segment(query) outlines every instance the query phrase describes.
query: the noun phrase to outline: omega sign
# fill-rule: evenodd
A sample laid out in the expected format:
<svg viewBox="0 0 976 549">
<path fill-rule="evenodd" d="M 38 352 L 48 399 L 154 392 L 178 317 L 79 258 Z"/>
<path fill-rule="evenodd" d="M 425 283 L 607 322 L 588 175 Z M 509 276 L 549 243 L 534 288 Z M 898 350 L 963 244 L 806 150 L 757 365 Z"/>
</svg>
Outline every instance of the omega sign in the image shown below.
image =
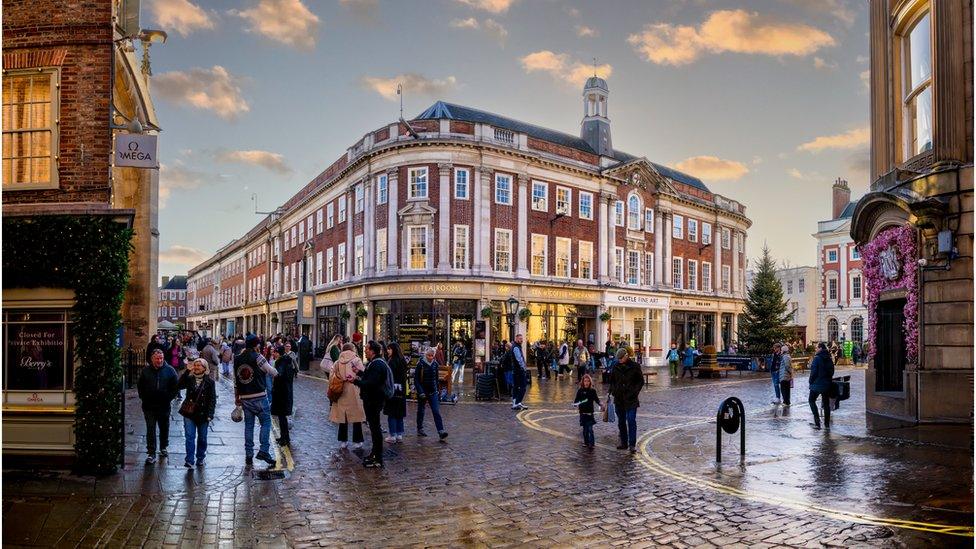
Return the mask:
<svg viewBox="0 0 976 549">
<path fill-rule="evenodd" d="M 157 135 L 129 134 L 117 134 L 115 144 L 115 166 L 122 167 L 149 168 L 158 168 L 157 155 Z"/>
</svg>

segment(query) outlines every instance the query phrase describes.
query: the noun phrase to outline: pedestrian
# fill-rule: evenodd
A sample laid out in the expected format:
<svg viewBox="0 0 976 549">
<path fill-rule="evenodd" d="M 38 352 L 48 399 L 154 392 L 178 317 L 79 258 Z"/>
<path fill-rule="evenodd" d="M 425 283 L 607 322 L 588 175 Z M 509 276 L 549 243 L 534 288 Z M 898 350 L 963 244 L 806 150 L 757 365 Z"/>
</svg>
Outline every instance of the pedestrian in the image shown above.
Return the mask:
<svg viewBox="0 0 976 549">
<path fill-rule="evenodd" d="M 769 367 L 770 372 L 775 395 L 775 397 L 772 403 L 777 405 L 781 403 L 780 367 L 780 361 L 782 348 L 782 344 L 777 342 L 774 345 Z"/>
<path fill-rule="evenodd" d="M 182 371 L 185 367 L 185 363 L 186 355 L 179 337 L 171 338 L 171 344 L 167 350 L 167 363 L 171 366 L 178 372 Z"/>
<path fill-rule="evenodd" d="M 523 404 L 524 395 L 526 391 L 527 381 L 529 374 L 522 346 L 524 340 L 522 334 L 517 334 L 514 343 L 504 359 L 512 373 L 512 410 L 522 410 L 529 408 Z"/>
<path fill-rule="evenodd" d="M 244 436 L 245 464 L 250 466 L 255 456 L 272 467 L 276 466 L 276 460 L 270 453 L 271 416 L 267 393 L 269 389 L 266 374 L 271 374 L 273 378 L 279 374 L 257 350 L 258 338 L 254 336 L 248 336 L 242 352 L 234 357 L 235 403 L 243 408 L 245 428 Z M 256 418 L 260 422 L 259 443 L 259 452 L 254 456 L 254 426 Z"/>
<path fill-rule="evenodd" d="M 303 332 L 297 343 L 298 353 L 298 371 L 305 371 L 309 370 L 309 365 L 312 358 L 313 348 L 310 338 Z"/>
<path fill-rule="evenodd" d="M 147 456 L 145 463 L 149 465 L 156 463 L 157 435 L 157 427 L 159 434 L 159 458 L 165 458 L 169 455 L 167 451 L 170 416 L 170 406 L 178 391 L 178 376 L 176 370 L 169 365 L 165 363 L 163 349 L 155 349 L 150 358 L 150 364 L 144 367 L 140 375 L 137 386 L 138 395 L 141 401 L 146 427 Z"/>
<path fill-rule="evenodd" d="M 852 360 L 854 365 L 856 366 L 860 363 L 861 357 L 861 348 L 859 344 L 855 343 L 852 350 Z"/>
<path fill-rule="evenodd" d="M 359 387 L 347 380 L 351 375 L 354 379 L 357 373 L 364 368 L 362 362 L 358 356 L 355 344 L 345 342 L 333 368 L 332 376 L 337 376 L 342 382 L 342 388 L 340 396 L 332 404 L 330 412 L 330 421 L 338 425 L 338 440 L 342 449 L 348 447 L 348 433 L 350 425 L 352 426 L 352 442 L 355 449 L 362 448 L 364 438 L 362 424 L 366 419 Z"/>
<path fill-rule="evenodd" d="M 232 346 L 228 343 L 226 339 L 223 339 L 220 346 L 221 374 L 227 377 L 231 377 L 233 366 L 234 354 Z"/>
<path fill-rule="evenodd" d="M 784 343 L 781 347 L 779 362 L 779 381 L 781 396 L 782 394 L 783 405 L 787 407 L 791 405 L 791 389 L 793 385 L 793 376 L 790 352 L 790 346 Z"/>
<path fill-rule="evenodd" d="M 334 364 L 338 359 L 341 352 L 342 338 L 336 333 L 327 345 L 325 351 L 325 355 L 321 364 L 322 368 L 327 374 L 331 374 Z"/>
<path fill-rule="evenodd" d="M 418 362 L 414 374 L 414 386 L 417 393 L 417 435 L 422 438 L 427 436 L 423 429 L 424 421 L 425 407 L 430 406 L 436 428 L 441 441 L 449 435 L 444 427 L 443 420 L 441 416 L 438 395 L 438 382 L 439 366 L 435 358 L 436 354 L 435 348 L 428 347 Z"/>
<path fill-rule="evenodd" d="M 594 402 L 602 412 L 603 408 L 596 390 L 592 386 L 592 377 L 588 374 L 584 374 L 574 400 L 574 406 L 578 407 L 579 415 L 579 421 L 582 428 L 583 444 L 589 448 L 595 448 L 595 443 L 594 426 L 596 422 L 594 415 Z"/>
<path fill-rule="evenodd" d="M 589 352 L 583 344 L 582 339 L 578 339 L 573 354 L 573 360 L 576 367 L 578 382 L 582 382 L 582 378 L 586 373 L 587 368 L 589 364 Z"/>
<path fill-rule="evenodd" d="M 400 348 L 397 343 L 389 343 L 386 347 L 386 359 L 393 375 L 394 393 L 393 397 L 387 400 L 383 410 L 388 418 L 388 425 L 389 437 L 385 440 L 390 443 L 397 443 L 402 442 L 404 433 L 404 420 L 406 413 L 406 397 L 405 392 L 408 366 Z"/>
<path fill-rule="evenodd" d="M 829 429 L 830 425 L 830 414 L 829 391 L 833 382 L 834 364 L 830 354 L 825 344 L 821 342 L 818 346 L 818 350 L 811 363 L 809 378 L 809 386 L 810 390 L 808 402 L 814 417 L 813 428 L 821 429 L 820 417 L 816 403 L 818 396 L 822 396 L 824 415 L 824 426 Z"/>
<path fill-rule="evenodd" d="M 544 376 L 547 380 L 551 378 L 551 372 L 552 354 L 548 342 L 544 341 L 540 341 L 536 353 L 536 363 L 538 374 L 538 378 L 541 380 Z"/>
<path fill-rule="evenodd" d="M 378 342 L 371 340 L 366 343 L 364 350 L 367 362 L 365 369 L 358 372 L 355 377 L 351 376 L 347 379 L 359 387 L 367 422 L 369 426 L 371 435 L 371 448 L 363 463 L 366 468 L 383 467 L 383 436 L 380 421 L 380 414 L 384 407 L 386 399 L 388 382 L 392 387 L 392 374 L 388 365 L 383 358 L 383 350 Z"/>
<path fill-rule="evenodd" d="M 570 351 L 568 341 L 563 341 L 559 347 L 558 360 L 558 372 L 557 376 L 561 377 L 565 371 L 566 374 L 572 372 L 569 366 L 571 357 L 570 356 Z"/>
<path fill-rule="evenodd" d="M 636 442 L 637 434 L 636 417 L 639 404 L 638 396 L 644 385 L 644 380 L 640 367 L 631 359 L 628 350 L 624 347 L 620 347 L 616 354 L 617 362 L 611 374 L 610 383 L 610 394 L 613 399 L 617 416 L 620 441 L 617 449 L 629 449 L 631 453 L 636 452 Z"/>
<path fill-rule="evenodd" d="M 195 465 L 200 467 L 204 466 L 207 448 L 208 428 L 214 417 L 217 399 L 215 380 L 211 377 L 210 366 L 205 358 L 197 358 L 190 363 L 189 367 L 178 380 L 178 387 L 186 390 L 186 398 L 180 408 L 180 413 L 183 417 L 183 421 L 185 440 L 185 468 L 191 468 Z"/>
<path fill-rule="evenodd" d="M 215 346 L 213 340 L 207 337 L 203 337 L 203 347 L 200 353 L 200 357 L 206 360 L 208 364 L 208 370 L 210 377 L 215 378 L 219 373 L 219 369 L 221 365 L 220 353 Z"/>
<path fill-rule="evenodd" d="M 670 376 L 672 379 L 676 379 L 678 375 L 679 356 L 676 343 L 672 341 L 669 349 L 666 354 L 666 360 L 669 366 Z"/>
<path fill-rule="evenodd" d="M 156 334 L 151 337 L 146 349 L 145 356 L 145 362 L 147 365 L 152 363 L 152 356 L 155 350 L 164 350 L 165 346 L 161 343 L 159 334 Z"/>
<path fill-rule="evenodd" d="M 271 352 L 274 359 L 274 367 L 279 374 L 273 378 L 272 392 L 273 396 L 270 403 L 271 414 L 277 418 L 280 432 L 280 436 L 277 440 L 278 446 L 290 446 L 290 435 L 288 418 L 293 412 L 293 385 L 294 379 L 297 375 L 297 369 L 289 356 L 285 354 L 283 346 L 275 346 Z"/>
<path fill-rule="evenodd" d="M 452 366 L 451 381 L 463 386 L 464 370 L 465 362 L 467 353 L 461 341 L 462 340 L 456 340 L 452 352 Z M 455 397 L 459 391 L 455 391 L 454 393 Z"/>
<path fill-rule="evenodd" d="M 685 373 L 688 373 L 690 378 L 694 380 L 694 374 L 693 370 L 695 363 L 695 359 L 698 353 L 697 349 L 688 345 L 682 353 L 682 367 L 681 378 L 685 378 Z"/>
</svg>

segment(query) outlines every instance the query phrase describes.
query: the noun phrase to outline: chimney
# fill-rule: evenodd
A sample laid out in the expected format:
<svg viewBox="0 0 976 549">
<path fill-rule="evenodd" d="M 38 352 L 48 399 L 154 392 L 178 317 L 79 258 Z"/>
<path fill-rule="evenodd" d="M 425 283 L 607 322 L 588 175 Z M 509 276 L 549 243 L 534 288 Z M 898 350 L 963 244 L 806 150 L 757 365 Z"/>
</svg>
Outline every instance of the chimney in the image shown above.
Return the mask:
<svg viewBox="0 0 976 549">
<path fill-rule="evenodd" d="M 832 219 L 838 219 L 849 203 L 851 192 L 847 181 L 841 178 L 837 178 L 832 188 Z"/>
<path fill-rule="evenodd" d="M 162 278 L 162 282 L 161 287 L 165 287 L 168 283 L 170 281 L 170 277 L 166 276 L 163 276 Z"/>
</svg>

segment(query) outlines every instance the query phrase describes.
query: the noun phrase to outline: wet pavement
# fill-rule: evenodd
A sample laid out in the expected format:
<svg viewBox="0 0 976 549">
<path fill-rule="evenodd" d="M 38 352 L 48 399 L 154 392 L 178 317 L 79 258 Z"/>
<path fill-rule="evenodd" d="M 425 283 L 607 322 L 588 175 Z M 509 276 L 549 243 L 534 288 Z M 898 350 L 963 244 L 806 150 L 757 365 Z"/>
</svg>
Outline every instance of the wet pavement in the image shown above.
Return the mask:
<svg viewBox="0 0 976 549">
<path fill-rule="evenodd" d="M 183 469 L 182 425 L 174 409 L 168 460 L 144 467 L 144 428 L 136 396 L 127 395 L 126 467 L 119 474 L 99 479 L 52 473 L 3 471 L 3 545 L 8 546 L 526 546 L 672 546 L 677 547 L 772 546 L 973 546 L 972 432 L 957 436 L 953 444 L 927 444 L 868 434 L 864 424 L 863 371 L 852 371 L 852 398 L 833 414 L 830 431 L 812 430 L 803 376 L 797 379 L 792 409 L 772 406 L 770 380 L 747 374 L 719 380 L 680 380 L 669 386 L 647 385 L 641 399 L 638 455 L 616 451 L 616 424 L 597 424 L 597 449 L 583 449 L 572 401 L 576 386 L 568 379 L 535 382 L 525 398 L 531 409 L 515 414 L 505 402 L 475 402 L 466 396 L 458 405 L 441 407 L 451 436 L 444 442 L 415 436 L 415 405 L 409 405 L 405 441 L 387 449 L 384 470 L 363 469 L 360 451 L 338 449 L 335 426 L 329 424 L 325 381 L 301 376 L 296 382 L 291 452 L 274 449 L 280 464 L 272 474 L 243 466 L 243 425 L 231 423 L 232 389 L 227 382 L 219 384 L 220 400 L 204 468 Z M 739 461 L 738 435 L 725 436 L 722 464 L 715 464 L 715 411 L 726 396 L 739 396 L 747 411 L 746 458 Z"/>
</svg>

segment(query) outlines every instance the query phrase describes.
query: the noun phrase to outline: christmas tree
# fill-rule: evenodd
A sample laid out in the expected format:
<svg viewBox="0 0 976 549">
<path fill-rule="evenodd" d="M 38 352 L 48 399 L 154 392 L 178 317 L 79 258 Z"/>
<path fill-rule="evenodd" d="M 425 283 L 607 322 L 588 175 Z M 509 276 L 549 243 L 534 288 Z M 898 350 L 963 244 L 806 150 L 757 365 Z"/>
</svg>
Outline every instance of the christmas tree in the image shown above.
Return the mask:
<svg viewBox="0 0 976 549">
<path fill-rule="evenodd" d="M 744 312 L 740 315 L 738 337 L 740 342 L 745 344 L 749 354 L 755 355 L 771 353 L 774 343 L 784 341 L 790 333 L 787 327 L 793 312 L 787 310 L 788 305 L 784 299 L 782 287 L 775 275 L 775 263 L 768 248 L 764 246 L 753 284 L 749 290 Z"/>
</svg>

